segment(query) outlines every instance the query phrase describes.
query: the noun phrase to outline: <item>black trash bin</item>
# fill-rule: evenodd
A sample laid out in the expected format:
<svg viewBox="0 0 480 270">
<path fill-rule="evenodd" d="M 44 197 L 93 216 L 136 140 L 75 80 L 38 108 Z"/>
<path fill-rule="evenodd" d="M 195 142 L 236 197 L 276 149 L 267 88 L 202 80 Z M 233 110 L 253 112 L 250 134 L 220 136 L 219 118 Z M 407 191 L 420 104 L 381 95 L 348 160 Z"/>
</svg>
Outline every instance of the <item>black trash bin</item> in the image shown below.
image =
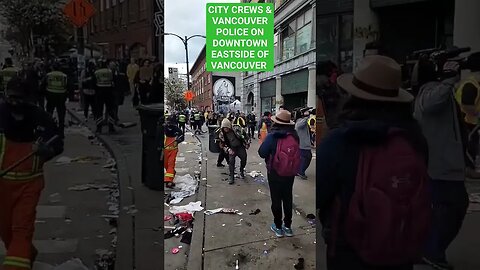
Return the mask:
<svg viewBox="0 0 480 270">
<path fill-rule="evenodd" d="M 141 124 L 142 134 L 142 176 L 141 174 L 142 183 L 150 189 L 162 191 L 164 190 L 164 167 L 162 158 L 162 154 L 164 139 L 163 141 L 164 105 L 162 104 L 152 104 L 150 105 L 141 105 L 136 109 L 139 111 Z"/>
<path fill-rule="evenodd" d="M 221 150 L 219 144 L 216 142 L 215 141 L 216 136 L 215 131 L 218 127 L 217 125 L 210 125 L 212 126 L 208 126 L 209 132 L 209 151 L 213 153 L 220 153 Z"/>
</svg>

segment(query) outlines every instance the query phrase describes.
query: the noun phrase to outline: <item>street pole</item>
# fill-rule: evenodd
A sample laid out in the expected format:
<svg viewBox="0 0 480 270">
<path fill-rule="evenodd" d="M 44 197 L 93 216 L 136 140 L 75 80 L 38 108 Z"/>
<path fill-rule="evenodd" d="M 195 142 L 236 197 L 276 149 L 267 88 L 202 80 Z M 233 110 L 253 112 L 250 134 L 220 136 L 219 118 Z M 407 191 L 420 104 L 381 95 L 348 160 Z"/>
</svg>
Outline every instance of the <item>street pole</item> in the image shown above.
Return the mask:
<svg viewBox="0 0 480 270">
<path fill-rule="evenodd" d="M 190 91 L 190 86 L 189 67 L 189 63 L 188 46 L 188 38 L 189 37 L 185 36 L 184 44 L 185 46 L 186 56 L 187 74 L 187 91 Z M 189 101 L 190 105 L 189 107 L 191 108 L 192 106 L 192 101 Z"/>
</svg>

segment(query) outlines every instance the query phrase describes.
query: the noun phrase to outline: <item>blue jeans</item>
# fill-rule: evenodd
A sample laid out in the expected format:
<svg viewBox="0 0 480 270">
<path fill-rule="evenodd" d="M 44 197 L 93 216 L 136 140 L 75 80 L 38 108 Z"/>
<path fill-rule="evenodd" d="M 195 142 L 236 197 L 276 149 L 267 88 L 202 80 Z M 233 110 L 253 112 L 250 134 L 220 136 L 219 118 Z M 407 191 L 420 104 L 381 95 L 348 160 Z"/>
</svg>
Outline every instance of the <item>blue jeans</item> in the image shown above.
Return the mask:
<svg viewBox="0 0 480 270">
<path fill-rule="evenodd" d="M 426 248 L 425 256 L 430 259 L 440 262 L 446 262 L 446 251 L 450 244 L 455 239 L 461 228 L 468 207 L 469 201 L 464 181 L 453 181 L 433 180 L 431 184 L 433 212 L 432 221 L 432 226 Z"/>
<path fill-rule="evenodd" d="M 306 171 L 308 168 L 311 162 L 312 158 L 312 154 L 311 150 L 308 150 L 300 149 L 301 160 L 301 164 L 299 172 L 300 175 L 305 175 Z"/>
</svg>

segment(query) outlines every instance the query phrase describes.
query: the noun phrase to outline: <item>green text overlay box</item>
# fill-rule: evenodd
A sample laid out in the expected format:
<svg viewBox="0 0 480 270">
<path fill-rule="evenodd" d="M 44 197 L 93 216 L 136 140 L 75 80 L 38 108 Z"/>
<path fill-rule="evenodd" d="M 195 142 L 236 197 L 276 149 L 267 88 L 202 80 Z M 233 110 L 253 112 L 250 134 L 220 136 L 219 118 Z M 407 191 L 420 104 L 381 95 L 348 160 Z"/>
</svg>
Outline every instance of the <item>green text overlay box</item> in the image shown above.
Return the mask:
<svg viewBox="0 0 480 270">
<path fill-rule="evenodd" d="M 207 39 L 206 44 L 206 49 L 207 71 L 236 72 L 234 71 L 274 71 L 274 3 L 207 3 L 206 28 Z"/>
</svg>

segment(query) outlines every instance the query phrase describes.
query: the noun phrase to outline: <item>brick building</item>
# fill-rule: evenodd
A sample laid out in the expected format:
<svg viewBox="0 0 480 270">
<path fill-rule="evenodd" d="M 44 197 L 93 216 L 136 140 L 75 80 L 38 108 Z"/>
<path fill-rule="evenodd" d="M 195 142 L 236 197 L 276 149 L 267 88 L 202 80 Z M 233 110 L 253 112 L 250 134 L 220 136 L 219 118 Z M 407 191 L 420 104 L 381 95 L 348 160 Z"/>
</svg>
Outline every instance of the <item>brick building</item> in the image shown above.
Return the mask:
<svg viewBox="0 0 480 270">
<path fill-rule="evenodd" d="M 92 45 L 96 48 L 100 49 L 106 57 L 125 58 L 133 57 L 138 58 L 150 57 L 156 55 L 155 51 L 155 33 L 153 24 L 154 12 L 154 1 L 150 0 L 91 0 L 96 10 L 96 15 L 89 21 L 86 40 L 88 46 Z"/>
<path fill-rule="evenodd" d="M 190 74 L 192 78 L 192 89 L 195 94 L 195 96 L 192 102 L 192 106 L 202 110 L 204 109 L 209 110 L 212 108 L 212 102 L 213 98 L 212 89 L 212 73 L 207 71 L 206 70 L 206 47 L 204 47 L 200 53 L 190 71 Z"/>
</svg>

